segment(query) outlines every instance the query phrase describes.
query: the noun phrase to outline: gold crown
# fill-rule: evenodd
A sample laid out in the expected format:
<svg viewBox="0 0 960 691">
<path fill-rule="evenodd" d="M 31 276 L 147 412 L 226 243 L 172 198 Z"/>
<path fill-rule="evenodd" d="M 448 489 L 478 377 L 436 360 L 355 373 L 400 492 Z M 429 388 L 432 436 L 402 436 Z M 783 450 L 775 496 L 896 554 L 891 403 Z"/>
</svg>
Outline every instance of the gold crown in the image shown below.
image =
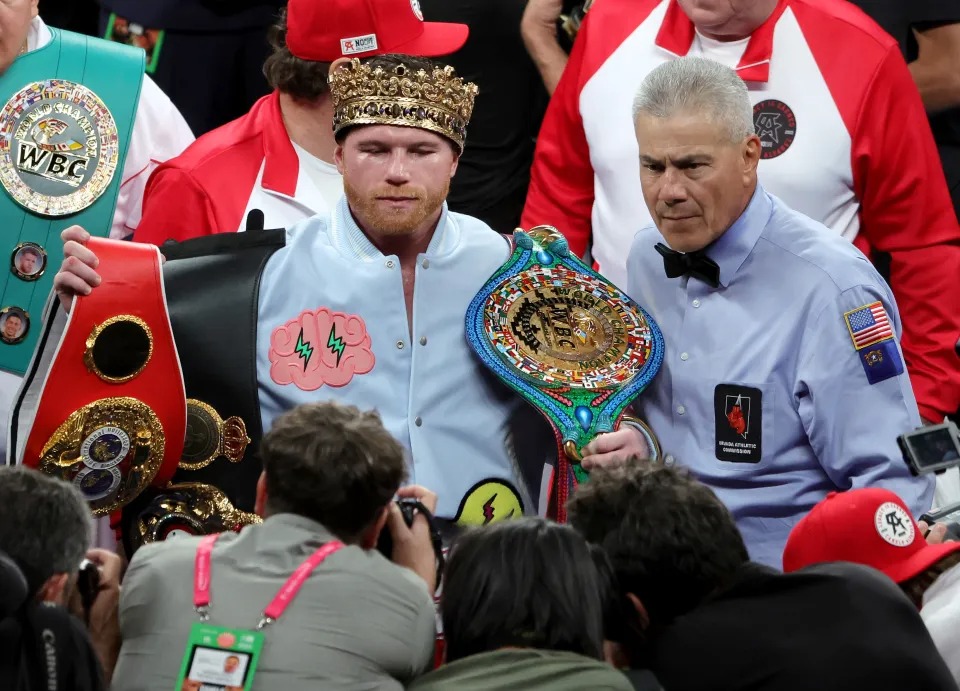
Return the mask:
<svg viewBox="0 0 960 691">
<path fill-rule="evenodd" d="M 328 78 L 334 105 L 334 134 L 349 126 L 371 124 L 417 127 L 438 133 L 454 141 L 462 152 L 466 135 L 466 127 L 470 119 L 478 89 L 476 85 L 457 77 L 453 67 L 435 67 L 431 73 L 421 69 L 414 72 L 402 64 L 390 69 L 363 64 L 355 57 L 350 63 L 334 71 Z"/>
<path fill-rule="evenodd" d="M 247 436 L 247 432 L 244 421 L 240 417 L 233 416 L 226 419 L 223 424 L 222 435 L 222 444 L 221 453 L 232 462 L 237 463 L 243 459 L 247 446 L 251 443 L 251 439 Z"/>
</svg>

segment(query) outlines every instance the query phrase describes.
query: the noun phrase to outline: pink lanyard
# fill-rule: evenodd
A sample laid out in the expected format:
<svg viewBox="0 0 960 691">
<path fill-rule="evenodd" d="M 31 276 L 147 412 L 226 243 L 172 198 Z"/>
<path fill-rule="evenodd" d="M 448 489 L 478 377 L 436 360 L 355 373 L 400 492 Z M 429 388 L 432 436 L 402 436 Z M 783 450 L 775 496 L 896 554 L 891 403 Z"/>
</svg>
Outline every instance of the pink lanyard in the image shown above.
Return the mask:
<svg viewBox="0 0 960 691">
<path fill-rule="evenodd" d="M 332 541 L 321 546 L 315 551 L 294 571 L 264 610 L 257 628 L 259 630 L 278 619 L 297 594 L 311 573 L 330 556 L 344 547 L 341 541 Z M 211 555 L 213 547 L 220 534 L 215 534 L 204 537 L 197 549 L 195 560 L 194 595 L 194 606 L 204 622 L 209 618 L 211 568 Z"/>
</svg>

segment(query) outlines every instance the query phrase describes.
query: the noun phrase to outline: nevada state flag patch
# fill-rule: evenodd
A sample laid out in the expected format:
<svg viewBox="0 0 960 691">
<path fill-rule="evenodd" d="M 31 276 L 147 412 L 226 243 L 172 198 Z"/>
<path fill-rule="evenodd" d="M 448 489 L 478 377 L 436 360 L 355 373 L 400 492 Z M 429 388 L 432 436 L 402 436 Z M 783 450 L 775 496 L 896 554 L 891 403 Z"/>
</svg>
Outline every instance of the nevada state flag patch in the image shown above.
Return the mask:
<svg viewBox="0 0 960 691">
<path fill-rule="evenodd" d="M 845 313 L 844 317 L 855 349 L 859 356 L 869 383 L 874 384 L 904 373 L 903 361 L 895 339 L 893 329 L 887 314 L 881 302 L 876 301 Z"/>
</svg>

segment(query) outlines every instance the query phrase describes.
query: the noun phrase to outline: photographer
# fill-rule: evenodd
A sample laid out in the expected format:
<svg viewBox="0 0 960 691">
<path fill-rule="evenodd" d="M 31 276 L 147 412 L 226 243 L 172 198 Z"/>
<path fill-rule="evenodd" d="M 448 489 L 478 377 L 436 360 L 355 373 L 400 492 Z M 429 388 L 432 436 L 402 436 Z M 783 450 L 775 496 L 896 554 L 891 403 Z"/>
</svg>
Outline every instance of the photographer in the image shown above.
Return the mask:
<svg viewBox="0 0 960 691">
<path fill-rule="evenodd" d="M 629 691 L 632 687 L 624 675 L 603 661 L 605 587 L 609 566 L 602 555 L 593 558 L 585 540 L 570 527 L 531 516 L 473 529 L 460 536 L 452 549 L 441 598 L 447 664 L 415 682 L 410 691 L 438 691 L 446 688 L 461 691 L 541 690 L 570 691 L 584 689 Z"/>
<path fill-rule="evenodd" d="M 92 691 L 105 688 L 104 671 L 108 684 L 119 646 L 117 612 L 119 589 L 120 561 L 117 556 L 102 550 L 87 551 L 91 532 L 91 521 L 86 502 L 72 485 L 23 467 L 2 467 L 0 471 L 0 549 L 16 565 L 26 584 L 26 598 L 22 604 L 12 603 L 8 609 L 15 610 L 0 623 L 0 677 L 6 690 L 41 689 L 56 691 Z M 76 602 L 75 612 L 87 621 L 89 632 L 64 606 Z M 77 574 L 86 554 L 89 564 L 80 579 Z M 4 586 L 5 600 L 11 592 Z"/>
<path fill-rule="evenodd" d="M 437 621 L 432 596 L 435 586 L 435 556 L 426 519 L 416 514 L 409 529 L 393 497 L 417 499 L 432 512 L 437 497 L 419 486 L 399 487 L 406 474 L 403 449 L 383 426 L 378 414 L 327 402 L 300 405 L 277 418 L 261 445 L 263 472 L 257 488 L 257 512 L 265 520 L 240 532 L 221 535 L 207 553 L 206 578 L 196 578 L 204 542 L 201 538 L 181 538 L 148 545 L 136 552 L 126 575 L 121 602 L 122 644 L 113 691 L 169 691 L 176 685 L 181 667 L 193 669 L 184 656 L 192 626 L 203 620 L 194 607 L 201 584 L 209 585 L 209 624 L 250 633 L 293 574 L 306 565 L 314 568 L 292 593 L 281 616 L 260 631 L 266 641 L 254 669 L 256 688 L 296 691 L 323 688 L 357 688 L 398 689 L 431 666 Z M 386 525 L 393 540 L 393 564 L 373 548 Z M 251 665 L 244 659 L 237 678 L 249 673 Z M 219 650 L 222 659 L 238 652 Z M 185 688 L 194 681 L 186 670 Z"/>
<path fill-rule="evenodd" d="M 623 611 L 627 614 L 623 644 L 633 666 L 651 670 L 665 689 L 744 691 L 847 691 L 854 688 L 875 691 L 956 691 L 957 687 L 915 608 L 890 580 L 870 568 L 854 564 L 818 564 L 787 575 L 749 560 L 745 544 L 730 513 L 711 490 L 680 469 L 633 463 L 625 468 L 592 472 L 590 482 L 580 487 L 568 506 L 571 523 L 587 540 L 601 546 L 610 558 L 619 584 Z M 845 526 L 830 524 L 830 532 Z"/>
<path fill-rule="evenodd" d="M 883 572 L 897 583 L 918 609 L 936 646 L 960 685 L 960 541 L 941 542 L 942 535 L 931 541 L 922 528 L 910 515 L 901 499 L 890 491 L 878 488 L 866 488 L 829 495 L 793 528 L 784 552 L 784 572 L 790 572 L 816 563 L 842 561 L 864 564 Z"/>
</svg>

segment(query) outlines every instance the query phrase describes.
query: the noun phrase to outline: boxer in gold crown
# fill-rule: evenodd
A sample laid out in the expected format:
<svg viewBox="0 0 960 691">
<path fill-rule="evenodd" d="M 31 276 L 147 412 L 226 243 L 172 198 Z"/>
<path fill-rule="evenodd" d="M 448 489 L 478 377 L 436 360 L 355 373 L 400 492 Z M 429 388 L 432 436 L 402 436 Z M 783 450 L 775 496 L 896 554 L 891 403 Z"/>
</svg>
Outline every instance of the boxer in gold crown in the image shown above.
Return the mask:
<svg viewBox="0 0 960 691">
<path fill-rule="evenodd" d="M 436 492 L 436 516 L 462 524 L 481 524 L 511 516 L 545 511 L 549 466 L 556 458 L 553 434 L 535 411 L 496 379 L 474 356 L 464 335 L 464 316 L 473 297 L 512 252 L 510 242 L 478 219 L 448 211 L 445 198 L 464 146 L 477 88 L 456 75 L 452 67 L 439 67 L 427 59 L 385 54 L 362 63 L 355 59 L 334 70 L 329 78 L 334 107 L 335 163 L 343 176 L 345 194 L 331 213 L 315 216 L 288 228 L 286 245 L 271 256 L 263 271 L 257 306 L 257 383 L 263 430 L 280 414 L 300 403 L 328 400 L 378 410 L 386 427 L 406 448 L 411 481 Z M 78 231 L 66 236 L 66 260 L 55 282 L 66 308 L 72 294 L 86 295 L 98 285 L 97 260 Z M 599 437 L 585 449 L 584 467 L 621 463 L 632 455 L 647 456 L 646 444 L 638 431 L 628 427 Z M 258 499 L 270 490 L 261 482 Z"/>
</svg>

